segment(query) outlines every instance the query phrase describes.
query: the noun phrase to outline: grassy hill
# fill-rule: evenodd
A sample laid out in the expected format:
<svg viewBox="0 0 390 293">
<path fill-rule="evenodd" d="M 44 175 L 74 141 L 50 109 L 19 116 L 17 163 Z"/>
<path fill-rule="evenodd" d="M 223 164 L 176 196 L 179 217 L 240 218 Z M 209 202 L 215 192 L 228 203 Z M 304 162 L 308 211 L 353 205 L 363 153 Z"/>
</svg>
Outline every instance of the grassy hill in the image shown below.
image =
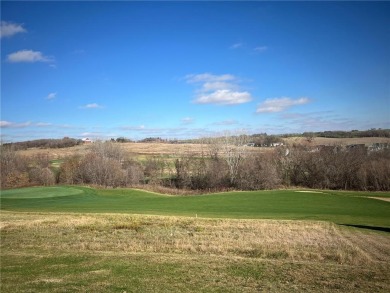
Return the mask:
<svg viewBox="0 0 390 293">
<path fill-rule="evenodd" d="M 169 196 L 132 189 L 98 189 L 74 186 L 56 186 L 1 190 L 0 236 L 1 276 L 1 292 L 265 292 L 390 292 L 390 235 L 387 231 L 390 226 L 390 202 L 369 197 L 390 198 L 390 193 L 344 192 L 304 190 L 284 190 L 249 192 L 233 192 L 194 196 Z"/>
</svg>

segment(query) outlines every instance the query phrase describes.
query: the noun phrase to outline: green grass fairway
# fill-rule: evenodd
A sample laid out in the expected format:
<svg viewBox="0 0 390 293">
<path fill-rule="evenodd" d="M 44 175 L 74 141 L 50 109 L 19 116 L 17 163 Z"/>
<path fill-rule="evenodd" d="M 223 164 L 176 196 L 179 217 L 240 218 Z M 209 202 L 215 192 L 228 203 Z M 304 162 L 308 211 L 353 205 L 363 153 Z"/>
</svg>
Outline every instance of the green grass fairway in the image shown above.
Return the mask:
<svg viewBox="0 0 390 293">
<path fill-rule="evenodd" d="M 250 192 L 233 192 L 194 196 L 169 196 L 131 189 L 117 189 L 103 190 L 84 187 L 65 187 L 43 187 L 6 190 L 1 192 L 1 209 L 13 211 L 46 212 L 113 213 L 146 214 L 220 218 L 233 218 L 311 220 L 318 220 L 329 221 L 339 224 L 372 226 L 373 227 L 390 227 L 390 202 L 373 199 L 368 197 L 390 197 L 389 193 L 340 192 L 330 191 L 318 192 L 314 191 L 300 192 L 293 190 L 260 191 Z"/>
<path fill-rule="evenodd" d="M 66 196 L 74 195 L 83 193 L 83 190 L 77 188 L 63 187 L 30 187 L 32 188 L 13 189 L 1 192 L 1 198 L 19 199 L 34 198 L 46 198 Z"/>
</svg>

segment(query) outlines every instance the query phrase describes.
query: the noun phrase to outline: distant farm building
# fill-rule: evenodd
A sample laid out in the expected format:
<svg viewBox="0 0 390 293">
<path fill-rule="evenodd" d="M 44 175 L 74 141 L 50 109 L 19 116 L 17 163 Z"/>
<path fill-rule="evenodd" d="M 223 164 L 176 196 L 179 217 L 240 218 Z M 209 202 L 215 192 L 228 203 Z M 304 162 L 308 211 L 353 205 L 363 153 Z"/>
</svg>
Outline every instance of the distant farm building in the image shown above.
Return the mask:
<svg viewBox="0 0 390 293">
<path fill-rule="evenodd" d="M 83 138 L 82 141 L 84 144 L 88 144 L 93 142 L 91 139 L 87 138 Z"/>
</svg>

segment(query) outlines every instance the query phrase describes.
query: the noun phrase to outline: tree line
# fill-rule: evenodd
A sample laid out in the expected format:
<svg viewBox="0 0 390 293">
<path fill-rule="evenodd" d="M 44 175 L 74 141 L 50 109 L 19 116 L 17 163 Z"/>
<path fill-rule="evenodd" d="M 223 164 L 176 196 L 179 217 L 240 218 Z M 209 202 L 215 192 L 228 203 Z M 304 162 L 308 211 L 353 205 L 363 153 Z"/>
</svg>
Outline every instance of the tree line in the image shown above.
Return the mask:
<svg viewBox="0 0 390 293">
<path fill-rule="evenodd" d="M 283 187 L 303 187 L 323 189 L 332 189 L 390 191 L 390 150 L 386 149 L 370 153 L 364 148 L 359 147 L 350 149 L 338 147 L 325 147 L 315 150 L 308 150 L 299 146 L 268 149 L 264 152 L 251 152 L 245 145 L 249 138 L 245 136 L 227 136 L 206 143 L 205 151 L 197 155 L 186 153 L 178 154 L 172 157 L 153 156 L 141 161 L 131 157 L 123 151 L 120 144 L 109 142 L 98 142 L 91 145 L 89 152 L 84 155 L 75 155 L 65 158 L 59 168 L 53 168 L 47 155 L 38 155 L 31 157 L 24 157 L 11 147 L 1 146 L 1 188 L 11 188 L 35 185 L 72 184 L 91 185 L 106 187 L 128 187 L 142 185 L 146 186 L 165 187 L 184 190 L 213 191 L 230 189 L 249 190 L 271 189 Z"/>
<path fill-rule="evenodd" d="M 305 132 L 301 135 L 298 136 L 308 137 L 312 136 L 315 137 L 336 138 L 353 138 L 374 137 L 390 137 L 390 129 L 369 129 L 371 130 L 366 130 L 360 131 L 362 130 L 342 131 L 334 131 L 312 132 Z"/>
<path fill-rule="evenodd" d="M 81 139 L 77 139 L 66 137 L 65 137 L 61 139 L 42 139 L 32 140 L 20 142 L 7 143 L 3 144 L 3 146 L 8 147 L 13 147 L 13 149 L 18 150 L 24 150 L 30 148 L 65 148 L 72 147 L 77 145 L 81 145 L 83 143 Z"/>
</svg>

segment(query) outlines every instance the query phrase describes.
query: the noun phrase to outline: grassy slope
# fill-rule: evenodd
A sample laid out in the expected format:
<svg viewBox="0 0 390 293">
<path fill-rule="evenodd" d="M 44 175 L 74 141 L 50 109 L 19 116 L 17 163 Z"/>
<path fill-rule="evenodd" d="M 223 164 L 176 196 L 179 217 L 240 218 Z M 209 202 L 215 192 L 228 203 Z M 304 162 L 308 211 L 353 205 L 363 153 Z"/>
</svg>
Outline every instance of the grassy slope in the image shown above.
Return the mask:
<svg viewBox="0 0 390 293">
<path fill-rule="evenodd" d="M 1 222 L 1 292 L 240 292 L 390 292 L 390 249 L 389 234 L 343 227 L 324 222 L 259 220 L 205 219 L 117 214 L 81 214 L 23 213 L 3 211 L 0 215 Z"/>
<path fill-rule="evenodd" d="M 104 213 L 124 213 L 170 215 L 228 218 L 291 219 L 323 220 L 343 224 L 362 225 L 384 227 L 390 227 L 390 203 L 383 201 L 367 198 L 367 196 L 389 196 L 389 193 L 364 193 L 344 192 L 300 193 L 288 190 L 245 192 L 233 192 L 199 196 L 178 197 L 155 194 L 138 190 L 125 189 L 105 190 L 77 187 L 60 187 L 62 196 L 67 190 L 74 195 L 55 197 L 47 196 L 47 194 L 53 195 L 51 188 L 35 188 L 33 194 L 41 193 L 43 198 L 18 198 L 18 191 L 23 197 L 27 197 L 24 189 L 3 191 L 1 198 L 1 209 L 19 211 L 69 212 Z M 83 190 L 81 194 L 74 194 L 74 189 Z"/>
<path fill-rule="evenodd" d="M 326 220 L 342 223 L 389 227 L 389 211 L 390 203 L 367 198 L 369 196 L 390 196 L 384 193 L 329 192 L 325 193 L 300 193 L 293 191 L 232 192 L 202 196 L 179 197 L 160 195 L 132 189 L 102 190 L 75 186 L 69 187 L 42 187 L 2 191 L 0 220 L 1 292 L 209 292 L 390 292 L 390 258 L 389 233 L 339 226 L 330 223 L 310 220 Z M 202 219 L 192 217 L 196 215 L 204 217 L 235 218 L 272 218 L 277 220 Z M 182 215 L 191 217 L 171 217 L 136 215 L 143 214 Z M 302 219 L 305 221 L 285 221 L 279 219 Z"/>
</svg>

